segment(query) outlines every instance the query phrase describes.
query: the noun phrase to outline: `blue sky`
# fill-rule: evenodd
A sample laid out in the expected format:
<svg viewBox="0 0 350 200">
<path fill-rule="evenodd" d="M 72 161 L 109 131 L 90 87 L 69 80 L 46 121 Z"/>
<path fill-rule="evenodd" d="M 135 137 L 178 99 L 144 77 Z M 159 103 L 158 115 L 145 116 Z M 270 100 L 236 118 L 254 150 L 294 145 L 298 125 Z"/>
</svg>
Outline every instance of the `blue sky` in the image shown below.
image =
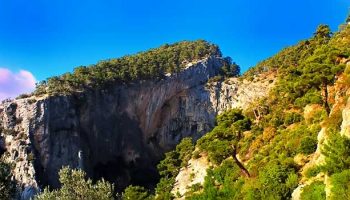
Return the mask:
<svg viewBox="0 0 350 200">
<path fill-rule="evenodd" d="M 329 24 L 333 30 L 337 30 L 339 24 L 343 22 L 350 6 L 350 1 L 344 0 L 263 0 L 218 0 L 214 1 L 200 0 L 150 0 L 146 1 L 124 0 L 87 0 L 83 1 L 67 0 L 0 0 L 0 67 L 8 69 L 14 74 L 20 70 L 30 71 L 38 81 L 53 75 L 58 75 L 71 70 L 76 66 L 92 64 L 104 59 L 119 57 L 127 54 L 131 54 L 164 44 L 184 40 L 204 39 L 219 45 L 224 55 L 232 57 L 241 67 L 244 71 L 261 60 L 276 53 L 282 48 L 295 43 L 300 40 L 311 36 L 318 24 Z"/>
</svg>

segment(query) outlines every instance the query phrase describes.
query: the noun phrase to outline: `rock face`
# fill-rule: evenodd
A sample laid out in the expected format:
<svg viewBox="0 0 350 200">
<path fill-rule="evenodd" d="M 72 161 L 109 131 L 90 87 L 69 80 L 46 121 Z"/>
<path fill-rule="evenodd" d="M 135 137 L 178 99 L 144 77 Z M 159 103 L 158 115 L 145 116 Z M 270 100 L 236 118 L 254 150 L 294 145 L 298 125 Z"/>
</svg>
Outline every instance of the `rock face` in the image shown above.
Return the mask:
<svg viewBox="0 0 350 200">
<path fill-rule="evenodd" d="M 216 112 L 219 114 L 229 109 L 237 108 L 246 109 L 256 100 L 261 97 L 265 97 L 268 93 L 273 87 L 275 82 L 275 72 L 269 72 L 258 76 L 251 80 L 242 79 L 238 78 L 231 78 L 227 79 L 223 82 L 219 82 L 209 83 L 207 86 L 211 92 L 210 100 Z"/>
<path fill-rule="evenodd" d="M 158 179 L 155 166 L 165 152 L 175 147 L 182 138 L 190 136 L 196 140 L 212 128 L 214 124 L 216 113 L 233 106 L 227 104 L 230 100 L 226 97 L 234 98 L 237 90 L 240 86 L 238 79 L 234 80 L 235 85 L 231 87 L 230 83 L 218 84 L 213 88 L 209 89 L 207 83 L 210 78 L 218 75 L 223 62 L 222 58 L 210 57 L 195 63 L 179 73 L 168 76 L 164 79 L 156 81 L 142 81 L 124 85 L 119 85 L 103 90 L 90 91 L 70 96 L 57 96 L 37 98 L 33 97 L 5 102 L 0 106 L 1 146 L 8 161 L 15 162 L 15 179 L 23 186 L 22 190 L 31 191 L 36 188 L 48 185 L 55 187 L 59 186 L 57 172 L 64 166 L 84 169 L 90 177 L 95 178 L 103 177 L 109 181 L 116 183 L 118 188 L 122 188 L 130 184 L 134 184 L 152 187 Z M 261 84 L 252 87 L 260 87 L 258 91 L 268 92 L 268 86 Z M 262 93 L 254 93 L 250 87 L 251 99 L 261 97 Z M 224 96 L 218 96 L 222 91 L 226 92 Z"/>
<path fill-rule="evenodd" d="M 191 186 L 198 184 L 203 185 L 205 178 L 207 175 L 207 170 L 211 165 L 211 164 L 208 160 L 208 156 L 201 155 L 201 157 L 197 159 L 191 158 L 188 163 L 186 167 L 181 168 L 180 172 L 179 173 L 176 177 L 174 186 L 173 187 L 172 192 L 175 197 L 175 199 L 181 200 L 185 199 L 185 194 L 190 190 Z"/>
<path fill-rule="evenodd" d="M 350 138 L 350 100 L 349 98 L 345 107 L 342 112 L 342 119 L 343 119 L 341 127 L 341 132 L 340 134 L 345 136 L 349 138 Z"/>
</svg>

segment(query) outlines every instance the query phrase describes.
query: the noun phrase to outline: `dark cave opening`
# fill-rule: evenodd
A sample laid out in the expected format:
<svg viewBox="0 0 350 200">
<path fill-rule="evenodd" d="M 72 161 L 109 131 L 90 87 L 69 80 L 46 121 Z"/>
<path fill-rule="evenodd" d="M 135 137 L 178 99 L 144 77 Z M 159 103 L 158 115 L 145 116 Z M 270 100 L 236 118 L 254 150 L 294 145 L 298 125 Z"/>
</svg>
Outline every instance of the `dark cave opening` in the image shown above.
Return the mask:
<svg viewBox="0 0 350 200">
<path fill-rule="evenodd" d="M 153 191 L 159 181 L 160 177 L 155 165 L 145 166 L 139 166 L 138 163 L 130 162 L 132 163 L 125 163 L 122 157 L 117 157 L 105 163 L 98 163 L 94 165 L 93 170 L 93 180 L 97 181 L 103 179 L 109 182 L 114 184 L 116 192 L 120 193 L 127 187 L 130 185 L 134 185 L 142 186 L 148 189 Z"/>
</svg>

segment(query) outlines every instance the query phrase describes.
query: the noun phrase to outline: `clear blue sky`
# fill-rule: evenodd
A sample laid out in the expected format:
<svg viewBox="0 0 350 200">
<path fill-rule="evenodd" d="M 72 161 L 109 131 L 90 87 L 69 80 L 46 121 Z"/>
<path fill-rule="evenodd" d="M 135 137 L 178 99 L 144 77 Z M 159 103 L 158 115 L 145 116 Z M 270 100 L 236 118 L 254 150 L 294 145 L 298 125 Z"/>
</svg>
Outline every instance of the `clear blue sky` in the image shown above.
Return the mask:
<svg viewBox="0 0 350 200">
<path fill-rule="evenodd" d="M 42 80 L 50 76 L 70 71 L 76 66 L 93 64 L 100 60 L 131 54 L 164 44 L 184 40 L 204 39 L 219 45 L 224 55 L 230 56 L 245 70 L 254 65 L 259 61 L 275 53 L 282 48 L 295 43 L 300 40 L 310 37 L 319 23 L 330 24 L 333 30 L 337 30 L 339 24 L 343 22 L 350 6 L 350 1 L 346 0 L 220 0 L 211 1 L 205 0 L 149 0 L 145 1 L 125 0 L 87 0 L 83 1 L 67 0 L 0 0 L 0 67 L 15 71 L 22 69 L 32 72 L 37 80 Z"/>
</svg>

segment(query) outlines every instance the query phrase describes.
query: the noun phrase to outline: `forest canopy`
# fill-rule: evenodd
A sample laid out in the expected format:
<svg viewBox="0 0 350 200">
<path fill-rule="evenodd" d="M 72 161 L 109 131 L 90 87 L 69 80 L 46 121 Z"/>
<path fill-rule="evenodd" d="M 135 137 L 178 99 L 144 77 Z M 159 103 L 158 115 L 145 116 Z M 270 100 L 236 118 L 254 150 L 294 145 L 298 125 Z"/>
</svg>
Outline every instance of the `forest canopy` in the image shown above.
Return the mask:
<svg viewBox="0 0 350 200">
<path fill-rule="evenodd" d="M 112 84 L 120 83 L 118 84 L 126 83 L 137 80 L 158 79 L 164 78 L 166 73 L 175 73 L 180 71 L 185 68 L 188 63 L 206 58 L 210 56 L 222 57 L 222 54 L 218 46 L 203 40 L 198 40 L 196 41 L 184 41 L 172 44 L 173 45 L 166 44 L 158 48 L 153 49 L 133 55 L 129 55 L 114 59 L 105 60 L 90 66 L 82 66 L 76 67 L 72 73 L 66 73 L 60 76 L 54 76 L 38 84 L 35 93 L 33 94 L 38 95 L 47 93 L 51 95 L 60 94 L 69 94 L 75 92 L 83 91 L 89 88 L 102 88 Z M 228 71 L 227 67 L 223 71 L 231 74 L 232 71 L 239 73 L 239 67 L 235 64 L 227 63 L 227 66 L 236 66 L 235 69 Z M 231 58 L 226 58 L 225 62 L 231 62 Z"/>
</svg>

